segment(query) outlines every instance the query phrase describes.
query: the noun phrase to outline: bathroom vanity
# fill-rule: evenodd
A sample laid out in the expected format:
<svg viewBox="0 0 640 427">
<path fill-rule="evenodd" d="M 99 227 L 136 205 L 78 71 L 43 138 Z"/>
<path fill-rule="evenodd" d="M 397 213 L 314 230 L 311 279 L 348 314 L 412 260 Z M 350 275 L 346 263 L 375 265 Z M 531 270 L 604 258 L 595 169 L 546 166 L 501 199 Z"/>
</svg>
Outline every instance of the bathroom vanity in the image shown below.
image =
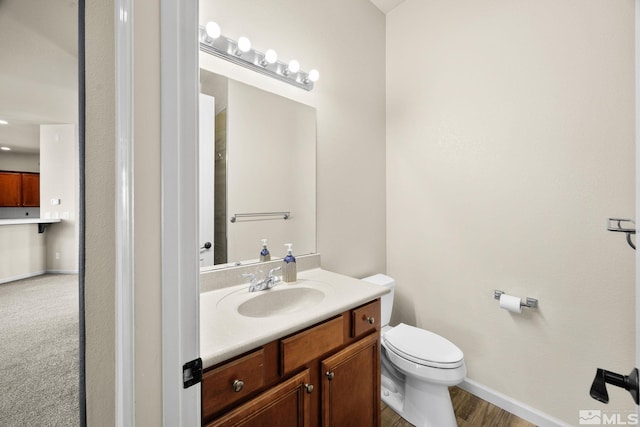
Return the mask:
<svg viewBox="0 0 640 427">
<path fill-rule="evenodd" d="M 380 426 L 380 297 L 387 289 L 320 269 L 299 272 L 299 280 L 294 284 L 282 283 L 270 290 L 250 293 L 245 285 L 203 293 L 201 297 L 201 351 L 204 370 L 202 384 L 202 424 L 208 426 L 340 426 L 345 425 Z"/>
</svg>

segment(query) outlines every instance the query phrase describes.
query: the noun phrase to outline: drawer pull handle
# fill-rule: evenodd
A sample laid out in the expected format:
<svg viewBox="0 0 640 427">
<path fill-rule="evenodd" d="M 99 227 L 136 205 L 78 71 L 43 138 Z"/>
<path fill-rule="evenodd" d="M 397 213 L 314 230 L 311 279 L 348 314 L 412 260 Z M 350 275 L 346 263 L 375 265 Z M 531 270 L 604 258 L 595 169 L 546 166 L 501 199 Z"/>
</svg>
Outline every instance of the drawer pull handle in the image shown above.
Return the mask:
<svg viewBox="0 0 640 427">
<path fill-rule="evenodd" d="M 369 324 L 373 324 L 375 323 L 375 319 L 372 315 L 371 317 L 368 317 L 367 320 Z"/>
<path fill-rule="evenodd" d="M 334 378 L 334 372 L 328 371 L 329 372 L 325 372 L 327 373 L 325 374 L 328 379 L 331 380 Z"/>
<path fill-rule="evenodd" d="M 240 380 L 235 380 L 233 383 L 233 388 L 234 392 L 239 392 L 243 389 L 244 385 L 244 381 Z"/>
<path fill-rule="evenodd" d="M 304 386 L 306 390 L 307 393 L 310 394 L 313 392 L 314 388 L 315 387 L 311 384 L 306 384 L 305 382 Z"/>
</svg>

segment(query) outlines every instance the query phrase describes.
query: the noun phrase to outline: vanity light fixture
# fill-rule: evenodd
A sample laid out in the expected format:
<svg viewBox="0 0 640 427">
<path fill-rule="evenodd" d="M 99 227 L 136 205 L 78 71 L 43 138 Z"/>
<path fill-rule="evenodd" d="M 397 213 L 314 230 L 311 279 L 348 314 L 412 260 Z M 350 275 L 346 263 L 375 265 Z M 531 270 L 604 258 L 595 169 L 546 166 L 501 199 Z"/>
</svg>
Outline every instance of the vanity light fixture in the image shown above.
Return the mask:
<svg viewBox="0 0 640 427">
<path fill-rule="evenodd" d="M 246 37 L 241 37 L 236 41 L 222 35 L 219 25 L 214 22 L 209 22 L 204 26 L 200 26 L 200 50 L 263 74 L 268 75 L 279 80 L 309 91 L 313 89 L 314 83 L 319 79 L 319 72 L 313 69 L 307 73 L 300 69 L 300 63 L 294 59 L 288 62 L 279 61 L 277 53 L 273 49 L 269 49 L 264 53 L 252 49 L 250 40 Z"/>
<path fill-rule="evenodd" d="M 311 70 L 310 70 L 307 76 L 303 81 L 308 82 L 306 81 L 316 82 L 319 78 L 319 74 L 318 70 L 314 69 L 313 69 Z"/>
<path fill-rule="evenodd" d="M 260 65 L 264 67 L 268 66 L 270 64 L 275 64 L 277 61 L 277 55 L 276 51 L 272 49 L 268 49 L 265 53 L 263 58 L 260 62 Z"/>
<path fill-rule="evenodd" d="M 221 30 L 218 24 L 214 22 L 209 22 L 205 27 L 205 32 L 207 40 L 210 42 L 218 38 L 221 34 Z"/>
<path fill-rule="evenodd" d="M 251 49 L 251 44 L 250 40 L 246 37 L 241 37 L 238 39 L 237 48 L 235 52 L 236 56 L 240 56 L 244 53 L 248 53 Z"/>
</svg>

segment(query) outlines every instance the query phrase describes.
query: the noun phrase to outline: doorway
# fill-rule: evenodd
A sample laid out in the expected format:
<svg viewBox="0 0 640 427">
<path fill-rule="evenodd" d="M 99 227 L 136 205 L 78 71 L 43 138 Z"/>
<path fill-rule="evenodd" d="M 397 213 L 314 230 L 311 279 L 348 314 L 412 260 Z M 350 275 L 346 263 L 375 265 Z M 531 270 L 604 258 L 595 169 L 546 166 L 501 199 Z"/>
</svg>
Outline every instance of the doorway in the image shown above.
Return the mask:
<svg viewBox="0 0 640 427">
<path fill-rule="evenodd" d="M 4 242 L 0 266 L 0 320 L 3 324 L 2 336 L 3 348 L 1 362 L 3 397 L 0 401 L 0 424 L 8 426 L 36 425 L 84 425 L 84 335 L 82 238 L 83 170 L 82 165 L 84 132 L 82 95 L 84 84 L 82 66 L 84 0 L 1 0 L 0 5 L 0 36 L 4 42 L 0 64 L 0 140 L 0 169 L 27 176 L 37 194 L 36 201 L 14 207 L 0 206 L 0 241 Z M 24 194 L 26 186 L 19 188 Z"/>
</svg>

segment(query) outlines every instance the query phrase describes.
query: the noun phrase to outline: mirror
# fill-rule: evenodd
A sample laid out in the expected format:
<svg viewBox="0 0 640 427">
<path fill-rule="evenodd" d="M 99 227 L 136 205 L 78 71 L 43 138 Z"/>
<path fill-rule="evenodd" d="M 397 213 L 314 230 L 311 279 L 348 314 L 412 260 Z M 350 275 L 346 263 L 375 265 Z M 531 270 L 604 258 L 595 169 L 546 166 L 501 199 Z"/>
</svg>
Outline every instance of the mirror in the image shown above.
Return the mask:
<svg viewBox="0 0 640 427">
<path fill-rule="evenodd" d="M 316 249 L 316 114 L 314 108 L 214 73 L 200 69 L 200 255 L 202 269 L 258 262 L 262 239 L 267 239 L 272 259 L 281 258 L 286 254 L 284 243 L 293 243 L 294 255 L 314 253 Z"/>
</svg>

